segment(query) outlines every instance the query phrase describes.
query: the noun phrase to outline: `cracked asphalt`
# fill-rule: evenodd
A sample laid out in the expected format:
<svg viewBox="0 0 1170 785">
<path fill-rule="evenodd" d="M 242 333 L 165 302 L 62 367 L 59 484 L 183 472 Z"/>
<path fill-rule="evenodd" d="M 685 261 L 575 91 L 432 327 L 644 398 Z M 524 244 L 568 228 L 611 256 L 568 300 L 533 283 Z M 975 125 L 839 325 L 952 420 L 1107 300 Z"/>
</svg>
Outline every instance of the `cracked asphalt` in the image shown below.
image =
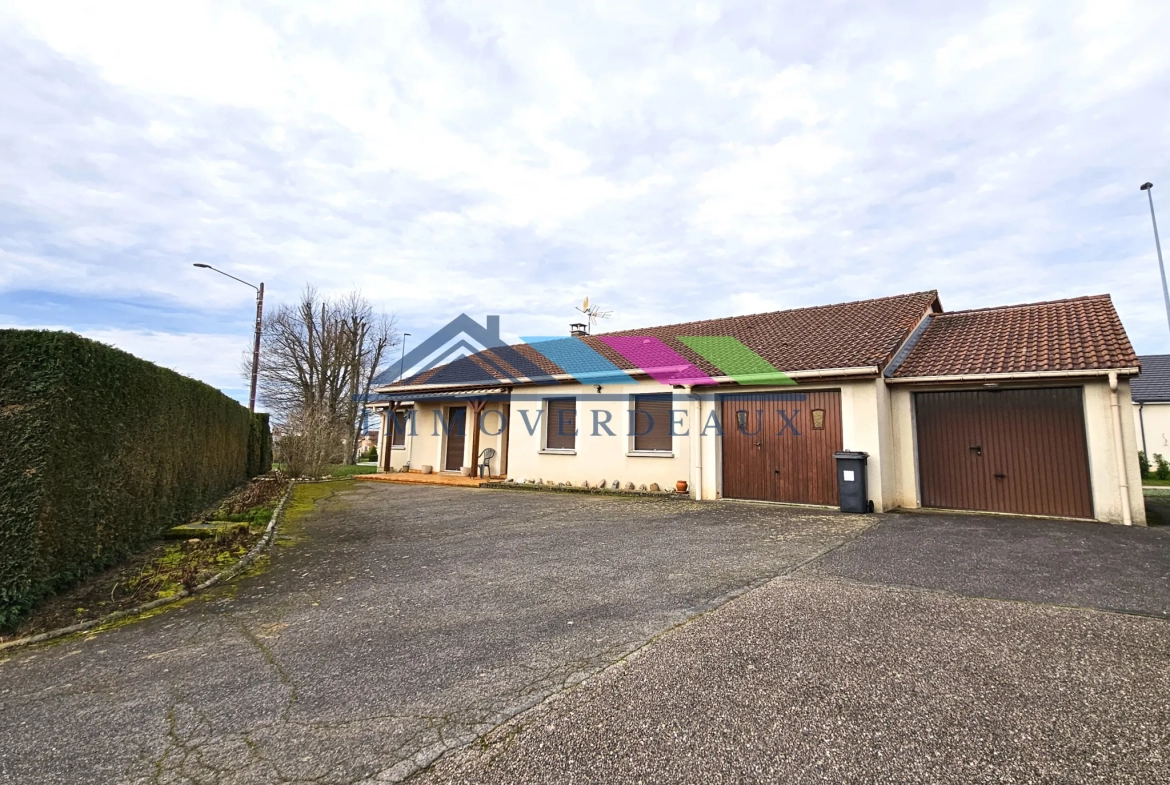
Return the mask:
<svg viewBox="0 0 1170 785">
<path fill-rule="evenodd" d="M 855 538 L 874 518 L 757 505 L 360 483 L 322 503 L 291 547 L 276 547 L 267 570 L 150 619 L 97 634 L 8 653 L 0 662 L 0 783 L 369 783 L 398 781 L 533 706 L 623 659 L 663 632 Z"/>
</svg>

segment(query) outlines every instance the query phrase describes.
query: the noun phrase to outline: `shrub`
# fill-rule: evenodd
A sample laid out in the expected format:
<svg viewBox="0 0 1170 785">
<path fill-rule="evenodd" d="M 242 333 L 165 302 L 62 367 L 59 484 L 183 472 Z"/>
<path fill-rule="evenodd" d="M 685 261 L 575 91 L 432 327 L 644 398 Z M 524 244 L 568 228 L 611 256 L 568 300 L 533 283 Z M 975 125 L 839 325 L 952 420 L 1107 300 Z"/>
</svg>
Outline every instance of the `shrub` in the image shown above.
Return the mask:
<svg viewBox="0 0 1170 785">
<path fill-rule="evenodd" d="M 1138 454 L 1139 459 L 1140 475 L 1142 479 L 1150 479 L 1151 476 L 1149 460 L 1144 451 L 1139 451 Z"/>
<path fill-rule="evenodd" d="M 1160 480 L 1166 480 L 1170 479 L 1170 463 L 1167 462 L 1161 454 L 1154 454 L 1155 464 L 1156 462 L 1155 477 Z"/>
<path fill-rule="evenodd" d="M 265 421 L 252 419 L 245 408 L 212 387 L 103 344 L 67 332 L 0 330 L 0 511 L 0 628 L 11 625 L 40 599 L 125 558 L 144 543 L 218 499 L 265 463 Z"/>
</svg>

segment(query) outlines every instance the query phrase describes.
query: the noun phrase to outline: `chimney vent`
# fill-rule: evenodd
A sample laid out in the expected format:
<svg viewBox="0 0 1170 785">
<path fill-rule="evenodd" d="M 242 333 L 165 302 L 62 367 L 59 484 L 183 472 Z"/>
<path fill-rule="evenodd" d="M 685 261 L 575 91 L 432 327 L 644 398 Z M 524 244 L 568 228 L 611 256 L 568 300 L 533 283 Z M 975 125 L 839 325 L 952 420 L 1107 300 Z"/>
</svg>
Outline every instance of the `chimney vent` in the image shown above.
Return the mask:
<svg viewBox="0 0 1170 785">
<path fill-rule="evenodd" d="M 585 323 L 574 323 L 570 325 L 571 329 L 570 336 L 581 336 L 588 335 L 587 326 Z"/>
</svg>

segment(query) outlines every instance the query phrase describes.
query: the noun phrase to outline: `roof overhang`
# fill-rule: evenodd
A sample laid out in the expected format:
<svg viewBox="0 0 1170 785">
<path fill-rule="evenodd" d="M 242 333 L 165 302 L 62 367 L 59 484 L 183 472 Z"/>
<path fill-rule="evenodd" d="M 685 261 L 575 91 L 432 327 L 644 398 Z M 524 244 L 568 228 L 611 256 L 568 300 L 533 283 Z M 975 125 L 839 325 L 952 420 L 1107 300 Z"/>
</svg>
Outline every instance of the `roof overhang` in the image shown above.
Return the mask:
<svg viewBox="0 0 1170 785">
<path fill-rule="evenodd" d="M 964 374 L 886 378 L 886 384 L 951 384 L 980 383 L 984 384 L 1021 381 L 1054 381 L 1072 378 L 1089 378 L 1108 377 L 1111 373 L 1121 377 L 1136 376 L 1141 370 L 1136 367 L 1129 368 L 1097 369 L 1084 369 L 1061 371 L 1048 371 L 1005 373 Z"/>
<path fill-rule="evenodd" d="M 392 393 L 382 393 L 383 399 L 370 404 L 368 408 L 375 409 L 388 408 L 406 403 L 425 400 L 451 400 L 474 399 L 499 400 L 508 398 L 510 392 L 509 388 L 501 387 L 488 388 L 479 387 L 453 390 L 436 390 L 417 392 L 396 390 Z"/>
</svg>

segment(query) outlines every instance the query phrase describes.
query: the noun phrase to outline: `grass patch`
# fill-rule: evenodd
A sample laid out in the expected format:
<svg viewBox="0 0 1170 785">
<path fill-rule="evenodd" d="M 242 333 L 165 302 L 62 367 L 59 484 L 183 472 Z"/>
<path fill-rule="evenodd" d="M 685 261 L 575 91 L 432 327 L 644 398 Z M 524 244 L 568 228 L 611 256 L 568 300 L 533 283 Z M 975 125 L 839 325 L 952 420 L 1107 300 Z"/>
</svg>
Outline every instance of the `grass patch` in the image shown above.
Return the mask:
<svg viewBox="0 0 1170 785">
<path fill-rule="evenodd" d="M 323 476 L 339 479 L 351 477 L 356 475 L 377 473 L 378 469 L 377 465 L 354 465 L 336 464 L 328 467 Z M 282 470 L 282 464 L 273 464 L 274 470 Z"/>
<path fill-rule="evenodd" d="M 337 465 L 330 467 L 329 476 L 336 478 L 342 478 L 351 477 L 357 475 L 377 473 L 377 466 L 369 465 Z"/>
<path fill-rule="evenodd" d="M 330 482 L 302 483 L 295 487 L 291 498 L 285 508 L 277 544 L 285 546 L 295 544 L 303 535 L 303 519 L 314 512 L 318 503 L 331 497 L 340 492 L 352 489 L 355 485 L 352 479 Z"/>
<path fill-rule="evenodd" d="M 1164 480 L 1153 478 L 1143 479 L 1141 483 L 1145 486 L 1163 486 L 1170 487 L 1170 479 Z"/>
</svg>

